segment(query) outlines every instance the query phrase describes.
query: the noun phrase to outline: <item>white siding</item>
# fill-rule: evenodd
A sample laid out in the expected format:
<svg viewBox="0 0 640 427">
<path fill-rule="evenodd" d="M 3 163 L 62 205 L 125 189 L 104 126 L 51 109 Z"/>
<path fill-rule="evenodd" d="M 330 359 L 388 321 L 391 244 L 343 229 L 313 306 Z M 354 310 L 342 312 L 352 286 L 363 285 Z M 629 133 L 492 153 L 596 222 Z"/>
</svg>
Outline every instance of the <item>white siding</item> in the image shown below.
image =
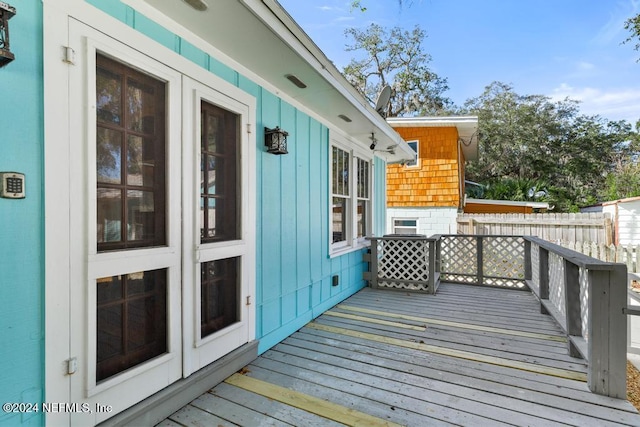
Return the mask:
<svg viewBox="0 0 640 427">
<path fill-rule="evenodd" d="M 393 233 L 393 219 L 405 218 L 418 219 L 418 234 L 422 234 L 429 236 L 436 234 L 454 234 L 458 231 L 456 221 L 458 212 L 457 208 L 449 207 L 429 207 L 427 208 L 387 208 L 386 234 Z"/>
<path fill-rule="evenodd" d="M 603 212 L 610 213 L 615 225 L 618 239 L 616 243 L 620 245 L 633 244 L 640 244 L 640 199 L 635 198 L 630 200 L 623 200 L 603 206 Z M 617 207 L 617 218 L 616 215 L 616 205 Z"/>
</svg>

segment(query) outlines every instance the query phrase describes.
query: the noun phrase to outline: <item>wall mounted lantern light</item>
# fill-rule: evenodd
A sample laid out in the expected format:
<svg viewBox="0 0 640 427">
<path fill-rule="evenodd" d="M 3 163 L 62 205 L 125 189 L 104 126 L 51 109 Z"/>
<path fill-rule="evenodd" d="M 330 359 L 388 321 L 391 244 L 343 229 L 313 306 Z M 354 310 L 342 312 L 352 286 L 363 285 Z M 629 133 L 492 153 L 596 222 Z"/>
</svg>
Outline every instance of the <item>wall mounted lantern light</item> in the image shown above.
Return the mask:
<svg viewBox="0 0 640 427">
<path fill-rule="evenodd" d="M 8 20 L 16 14 L 15 8 L 3 2 L 0 2 L 0 68 L 15 59 L 14 54 L 10 51 L 9 30 Z"/>
<path fill-rule="evenodd" d="M 278 155 L 284 154 L 288 154 L 287 147 L 287 139 L 288 133 L 282 130 L 278 127 L 271 129 L 265 127 L 265 146 L 267 146 L 267 152 Z"/>
</svg>

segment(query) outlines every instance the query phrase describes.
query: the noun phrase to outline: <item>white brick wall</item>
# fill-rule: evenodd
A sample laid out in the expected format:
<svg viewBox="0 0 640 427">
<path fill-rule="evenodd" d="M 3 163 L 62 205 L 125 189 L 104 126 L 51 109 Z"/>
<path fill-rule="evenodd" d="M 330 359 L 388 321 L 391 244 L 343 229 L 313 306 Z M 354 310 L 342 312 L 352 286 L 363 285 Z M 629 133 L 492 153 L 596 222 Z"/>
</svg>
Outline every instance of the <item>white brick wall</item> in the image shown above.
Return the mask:
<svg viewBox="0 0 640 427">
<path fill-rule="evenodd" d="M 436 234 L 454 234 L 458 231 L 456 221 L 458 212 L 456 208 L 444 207 L 430 207 L 428 208 L 387 208 L 386 234 L 393 234 L 393 220 L 403 218 L 418 219 L 418 234 L 423 234 L 429 236 Z"/>
</svg>

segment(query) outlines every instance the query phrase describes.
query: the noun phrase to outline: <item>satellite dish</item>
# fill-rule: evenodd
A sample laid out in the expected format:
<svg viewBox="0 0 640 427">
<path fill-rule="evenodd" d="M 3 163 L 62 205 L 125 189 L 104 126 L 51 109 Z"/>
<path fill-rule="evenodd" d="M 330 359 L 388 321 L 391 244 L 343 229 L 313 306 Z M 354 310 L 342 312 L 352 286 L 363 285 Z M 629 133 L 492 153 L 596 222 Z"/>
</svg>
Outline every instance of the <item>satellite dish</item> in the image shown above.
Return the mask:
<svg viewBox="0 0 640 427">
<path fill-rule="evenodd" d="M 389 85 L 385 85 L 382 89 L 378 97 L 375 108 L 380 115 L 384 117 L 384 111 L 388 104 L 391 96 L 391 88 Z"/>
</svg>

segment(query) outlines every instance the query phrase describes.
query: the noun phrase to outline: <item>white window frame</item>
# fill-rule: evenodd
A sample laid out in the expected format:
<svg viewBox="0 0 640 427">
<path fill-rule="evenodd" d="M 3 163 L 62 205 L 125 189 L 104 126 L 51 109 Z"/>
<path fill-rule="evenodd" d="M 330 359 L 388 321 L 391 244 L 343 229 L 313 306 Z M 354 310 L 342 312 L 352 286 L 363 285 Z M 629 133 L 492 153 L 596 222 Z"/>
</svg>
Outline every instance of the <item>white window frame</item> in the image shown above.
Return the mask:
<svg viewBox="0 0 640 427">
<path fill-rule="evenodd" d="M 393 234 L 418 234 L 419 224 L 419 219 L 414 217 L 392 217 L 392 230 Z M 415 227 L 404 225 L 396 225 L 396 221 L 415 221 Z M 409 230 L 414 229 L 413 233 L 399 233 L 398 230 L 400 229 L 405 230 Z"/>
<path fill-rule="evenodd" d="M 407 143 L 411 148 L 411 143 L 415 143 L 416 147 L 414 151 L 415 151 L 415 159 L 414 161 L 405 163 L 405 167 L 411 169 L 415 168 L 419 168 L 420 166 L 419 150 L 420 144 L 419 140 L 410 140 L 412 141 L 407 141 Z"/>
<path fill-rule="evenodd" d="M 373 155 L 343 138 L 333 137 L 330 144 L 329 153 L 329 257 L 335 257 L 370 245 L 366 237 L 372 233 L 373 211 L 373 196 L 374 192 L 373 177 Z M 333 196 L 342 196 L 333 193 L 333 151 L 334 147 L 349 154 L 350 175 L 349 180 L 349 194 L 346 198 L 347 204 L 345 235 L 345 240 L 333 243 Z M 366 161 L 369 165 L 368 172 L 368 198 L 358 197 L 358 178 L 357 174 L 358 168 L 358 159 Z M 359 200 L 367 200 L 368 207 L 365 220 L 366 228 L 364 236 L 358 237 L 358 218 L 357 205 Z"/>
</svg>

